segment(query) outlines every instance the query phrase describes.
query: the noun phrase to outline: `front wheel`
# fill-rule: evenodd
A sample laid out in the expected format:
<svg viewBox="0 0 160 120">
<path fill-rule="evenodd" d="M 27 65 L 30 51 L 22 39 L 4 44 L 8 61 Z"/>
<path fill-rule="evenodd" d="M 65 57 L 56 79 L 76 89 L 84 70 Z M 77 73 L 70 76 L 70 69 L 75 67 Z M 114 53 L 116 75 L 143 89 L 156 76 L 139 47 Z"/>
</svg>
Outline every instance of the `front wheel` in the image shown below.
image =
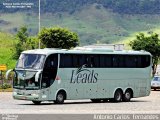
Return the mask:
<svg viewBox="0 0 160 120">
<path fill-rule="evenodd" d="M 36 105 L 40 105 L 41 103 L 41 101 L 31 101 Z"/>
<path fill-rule="evenodd" d="M 114 102 L 121 102 L 122 98 L 122 91 L 121 90 L 117 90 L 114 95 Z"/>
<path fill-rule="evenodd" d="M 63 104 L 65 99 L 65 94 L 63 92 L 59 92 L 56 97 L 56 100 L 54 102 L 58 104 Z"/>
</svg>

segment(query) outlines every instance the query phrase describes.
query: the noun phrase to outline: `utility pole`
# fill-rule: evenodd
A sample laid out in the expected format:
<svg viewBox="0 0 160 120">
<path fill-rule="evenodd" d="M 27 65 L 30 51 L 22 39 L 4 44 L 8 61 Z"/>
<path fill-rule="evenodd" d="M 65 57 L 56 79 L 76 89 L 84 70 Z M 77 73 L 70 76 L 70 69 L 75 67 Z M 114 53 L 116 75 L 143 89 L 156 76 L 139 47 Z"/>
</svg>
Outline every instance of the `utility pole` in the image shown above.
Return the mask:
<svg viewBox="0 0 160 120">
<path fill-rule="evenodd" d="M 41 21 L 40 22 L 41 16 L 41 9 L 40 11 L 41 7 L 40 8 L 41 4 L 41 1 L 39 0 L 39 33 L 40 33 Z M 39 50 L 41 47 L 41 42 L 39 38 Z"/>
</svg>

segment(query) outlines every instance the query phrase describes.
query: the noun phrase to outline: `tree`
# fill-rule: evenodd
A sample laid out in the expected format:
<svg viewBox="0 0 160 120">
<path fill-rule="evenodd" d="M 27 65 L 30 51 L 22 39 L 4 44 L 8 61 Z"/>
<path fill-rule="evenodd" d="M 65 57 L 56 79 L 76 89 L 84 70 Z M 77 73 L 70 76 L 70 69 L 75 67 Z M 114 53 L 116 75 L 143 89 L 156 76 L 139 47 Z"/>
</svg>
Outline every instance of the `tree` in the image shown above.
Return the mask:
<svg viewBox="0 0 160 120">
<path fill-rule="evenodd" d="M 70 48 L 75 47 L 79 45 L 79 39 L 77 34 L 68 30 L 68 29 L 56 27 L 54 28 L 43 28 L 39 34 L 39 39 L 41 40 L 42 44 L 43 44 L 48 48 L 55 48 L 70 49 Z"/>
<path fill-rule="evenodd" d="M 160 58 L 160 39 L 158 38 L 158 34 L 154 33 L 153 32 L 150 36 L 146 36 L 142 33 L 140 33 L 135 37 L 137 38 L 129 43 L 129 45 L 133 48 L 131 49 L 138 50 L 144 50 L 150 52 L 152 55 L 152 57 L 153 61 L 152 59 L 153 65 L 152 70 L 153 75 L 155 74 L 158 62 Z"/>
<path fill-rule="evenodd" d="M 19 31 L 17 32 L 16 37 L 17 43 L 16 43 L 14 48 L 13 51 L 13 57 L 14 59 L 18 59 L 22 51 L 30 49 L 33 49 L 38 48 L 38 38 L 34 37 L 29 37 L 29 34 L 26 26 L 22 26 L 24 27 L 21 27 Z"/>
<path fill-rule="evenodd" d="M 29 35 L 28 34 L 27 29 L 24 25 L 23 28 L 22 26 L 18 32 L 17 31 L 16 37 L 17 43 L 15 45 L 13 52 L 14 52 L 13 57 L 14 59 L 18 59 L 19 57 L 19 56 L 24 49 L 23 46 L 24 48 L 24 42 L 25 44 L 27 40 Z"/>
</svg>

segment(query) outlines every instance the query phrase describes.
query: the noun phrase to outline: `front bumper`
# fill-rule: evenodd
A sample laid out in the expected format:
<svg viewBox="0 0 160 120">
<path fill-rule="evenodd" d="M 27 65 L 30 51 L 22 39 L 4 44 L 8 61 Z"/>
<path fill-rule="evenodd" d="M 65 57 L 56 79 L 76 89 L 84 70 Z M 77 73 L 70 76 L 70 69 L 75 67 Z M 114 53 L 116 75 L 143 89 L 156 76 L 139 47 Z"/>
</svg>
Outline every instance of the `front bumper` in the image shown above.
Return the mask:
<svg viewBox="0 0 160 120">
<path fill-rule="evenodd" d="M 40 99 L 38 95 L 23 95 L 13 94 L 13 98 L 19 100 L 28 100 L 35 101 L 39 101 Z"/>
<path fill-rule="evenodd" d="M 21 100 L 28 100 L 35 101 L 39 101 L 41 98 L 39 92 L 40 94 L 39 90 L 35 91 L 30 90 L 32 91 L 28 91 L 15 89 L 14 90 L 12 95 L 14 99 Z"/>
</svg>

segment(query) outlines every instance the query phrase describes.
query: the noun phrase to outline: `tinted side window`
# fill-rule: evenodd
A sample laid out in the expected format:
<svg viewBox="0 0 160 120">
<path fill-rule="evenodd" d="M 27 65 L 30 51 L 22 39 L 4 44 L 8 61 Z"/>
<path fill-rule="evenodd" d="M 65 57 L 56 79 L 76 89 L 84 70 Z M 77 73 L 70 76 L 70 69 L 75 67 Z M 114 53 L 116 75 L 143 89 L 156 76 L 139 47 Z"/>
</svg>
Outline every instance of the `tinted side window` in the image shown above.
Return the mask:
<svg viewBox="0 0 160 120">
<path fill-rule="evenodd" d="M 147 55 L 128 55 L 126 56 L 125 57 L 125 64 L 127 68 L 141 68 L 148 67 L 150 64 L 150 56 L 149 55 L 145 56 Z"/>
<path fill-rule="evenodd" d="M 106 55 L 105 58 L 105 67 L 113 67 L 113 56 L 111 55 Z"/>
<path fill-rule="evenodd" d="M 57 68 L 58 62 L 58 54 L 53 54 L 49 56 L 48 57 L 45 63 L 45 67 L 44 68 L 48 69 L 53 68 Z"/>
<path fill-rule="evenodd" d="M 80 63 L 80 56 L 78 55 L 73 55 L 72 59 L 73 57 L 73 67 L 79 67 Z"/>
<path fill-rule="evenodd" d="M 108 55 L 110 54 L 106 55 L 107 54 L 101 55 L 103 54 L 99 55 L 83 54 L 61 54 L 60 61 L 60 67 L 69 68 L 71 68 L 76 67 L 76 68 L 80 67 L 84 65 L 86 65 L 86 67 L 93 68 L 126 68 L 141 68 L 148 67 L 150 64 L 150 56 L 148 55 Z M 50 61 L 49 63 L 51 63 Z M 56 64 L 57 66 L 57 63 Z"/>
<path fill-rule="evenodd" d="M 80 54 L 76 55 L 77 54 L 72 54 L 73 67 L 80 67 L 85 64 L 86 64 L 85 60 L 86 62 L 85 57 L 85 56 Z"/>
<path fill-rule="evenodd" d="M 100 63 L 99 64 L 100 60 L 99 55 L 95 55 L 83 54 L 84 55 L 80 54 L 76 55 L 78 54 L 61 54 L 60 61 L 60 67 L 64 68 L 62 67 L 67 68 L 80 67 L 84 65 L 86 65 L 86 67 L 90 67 L 88 68 L 93 67 L 98 68 Z"/>
<path fill-rule="evenodd" d="M 118 56 L 117 55 L 113 55 L 113 59 L 112 57 L 113 63 L 113 67 L 118 67 L 118 61 L 119 63 L 118 58 Z"/>
<path fill-rule="evenodd" d="M 142 67 L 146 67 L 150 66 L 150 56 L 148 54 L 147 56 L 143 55 L 141 56 L 142 66 Z"/>
<path fill-rule="evenodd" d="M 80 62 L 80 66 L 84 65 L 89 68 L 92 67 L 96 66 L 95 65 L 95 59 L 94 55 L 84 54 L 85 55 L 81 55 Z"/>
<path fill-rule="evenodd" d="M 60 67 L 64 67 L 65 68 L 69 67 L 69 68 L 73 67 L 72 62 L 73 64 L 72 59 L 72 55 L 70 54 L 61 54 L 60 57 Z"/>
<path fill-rule="evenodd" d="M 143 62 L 141 58 L 143 57 L 140 56 L 135 57 L 138 58 L 135 60 L 137 60 L 136 64 L 137 62 L 137 68 L 141 68 L 142 66 L 142 62 Z"/>
<path fill-rule="evenodd" d="M 91 64 L 88 66 L 98 68 L 100 66 L 99 63 L 99 55 L 91 55 L 89 56 L 90 62 L 89 64 Z"/>
<path fill-rule="evenodd" d="M 107 55 L 103 54 L 105 55 L 100 55 L 99 60 L 99 66 L 102 68 L 109 67 L 107 68 L 113 67 L 113 59 L 112 55 Z"/>
<path fill-rule="evenodd" d="M 122 55 L 113 55 L 113 59 L 112 57 L 113 61 L 113 67 L 124 67 L 124 56 Z"/>
<path fill-rule="evenodd" d="M 136 57 L 131 55 L 127 55 L 125 58 L 125 66 L 128 68 L 136 68 L 137 62 Z"/>
<path fill-rule="evenodd" d="M 124 68 L 125 66 L 125 56 L 123 55 L 119 55 L 118 58 L 118 67 L 120 67 Z"/>
<path fill-rule="evenodd" d="M 105 55 L 100 55 L 100 67 L 103 68 L 105 67 Z"/>
</svg>

